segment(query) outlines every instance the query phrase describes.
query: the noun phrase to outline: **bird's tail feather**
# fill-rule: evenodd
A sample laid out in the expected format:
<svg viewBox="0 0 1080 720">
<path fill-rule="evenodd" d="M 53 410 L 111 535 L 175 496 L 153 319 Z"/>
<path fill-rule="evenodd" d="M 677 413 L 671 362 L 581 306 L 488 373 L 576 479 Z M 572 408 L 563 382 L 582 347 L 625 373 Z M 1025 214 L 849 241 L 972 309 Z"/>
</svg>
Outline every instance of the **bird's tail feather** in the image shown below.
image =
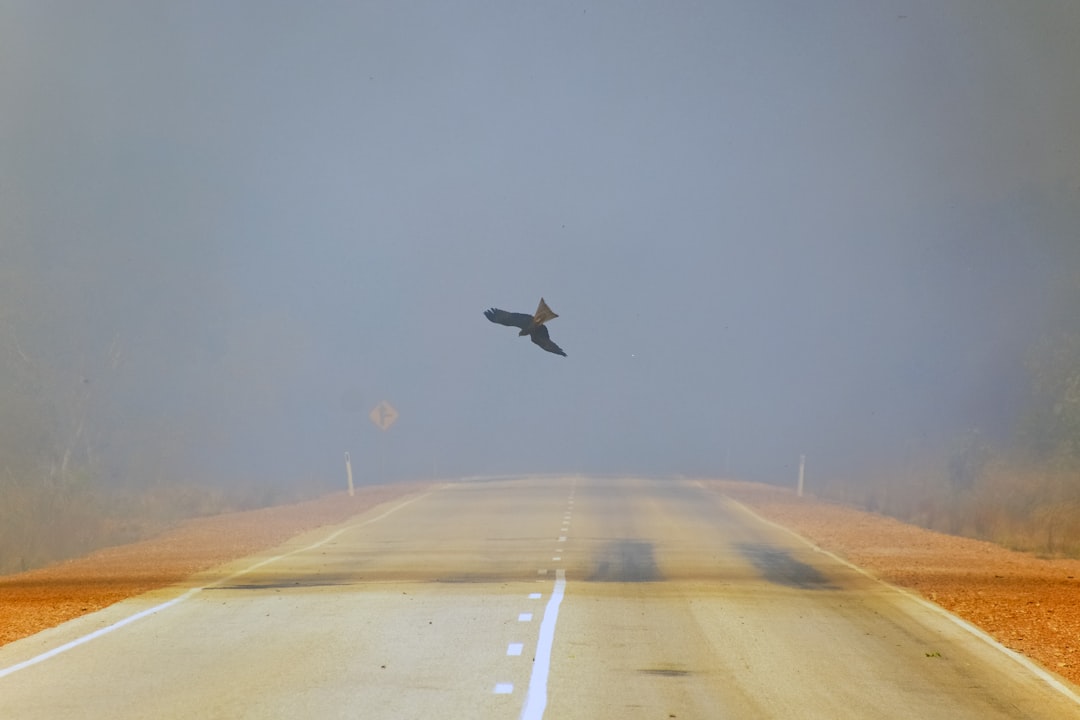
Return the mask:
<svg viewBox="0 0 1080 720">
<path fill-rule="evenodd" d="M 537 309 L 533 317 L 533 325 L 540 325 L 550 320 L 558 317 L 558 315 L 551 310 L 546 303 L 543 298 L 541 298 Z"/>
</svg>

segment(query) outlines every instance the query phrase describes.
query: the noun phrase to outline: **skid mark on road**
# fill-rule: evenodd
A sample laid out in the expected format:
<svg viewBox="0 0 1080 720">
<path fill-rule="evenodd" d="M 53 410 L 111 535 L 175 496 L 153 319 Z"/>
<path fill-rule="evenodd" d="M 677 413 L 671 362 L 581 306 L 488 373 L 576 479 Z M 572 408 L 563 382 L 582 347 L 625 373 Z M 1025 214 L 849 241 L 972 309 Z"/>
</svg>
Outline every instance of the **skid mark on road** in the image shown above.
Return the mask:
<svg viewBox="0 0 1080 720">
<path fill-rule="evenodd" d="M 736 545 L 737 551 L 752 563 L 765 580 L 777 584 L 803 590 L 833 590 L 837 589 L 822 573 L 812 566 L 805 564 L 793 557 L 789 551 L 763 544 L 740 543 Z"/>
<path fill-rule="evenodd" d="M 341 528 L 319 541 L 302 548 L 256 562 L 250 566 L 211 583 L 188 590 L 178 597 L 134 614 L 20 663 L 0 670 L 0 679 L 42 662 L 121 628 L 138 620 L 173 607 L 206 589 L 218 587 L 279 560 L 318 548 L 335 539 L 346 532 L 376 523 L 401 509 L 430 495 L 434 491 L 430 491 L 399 503 L 376 517 Z"/>
<path fill-rule="evenodd" d="M 654 555 L 654 543 L 646 541 L 625 539 L 606 543 L 598 549 L 595 565 L 587 580 L 591 582 L 652 582 L 662 579 Z"/>
<path fill-rule="evenodd" d="M 1080 705 L 1080 696 L 1067 685 L 1026 657 L 1006 647 L 984 631 L 914 592 L 882 580 L 866 570 L 835 554 L 817 545 L 807 538 L 787 527 L 764 517 L 745 505 L 731 498 L 725 498 L 729 503 L 743 513 L 759 522 L 788 534 L 799 542 L 869 579 L 907 597 L 919 605 L 948 620 L 1012 659 L 1057 692 Z M 698 486 L 704 489 L 704 485 L 699 482 Z"/>
</svg>

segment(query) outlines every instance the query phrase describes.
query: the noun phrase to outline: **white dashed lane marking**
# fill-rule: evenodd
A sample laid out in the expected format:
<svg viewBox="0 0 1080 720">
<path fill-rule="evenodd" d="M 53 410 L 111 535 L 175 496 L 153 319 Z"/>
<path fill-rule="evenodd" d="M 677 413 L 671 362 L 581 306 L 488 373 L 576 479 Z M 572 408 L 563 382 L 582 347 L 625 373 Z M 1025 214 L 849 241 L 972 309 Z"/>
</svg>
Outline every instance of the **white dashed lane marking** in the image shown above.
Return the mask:
<svg viewBox="0 0 1080 720">
<path fill-rule="evenodd" d="M 521 716 L 522 720 L 542 720 L 547 703 L 547 679 L 550 669 L 550 659 L 558 610 L 562 600 L 566 583 L 564 569 L 557 569 L 554 588 L 541 622 L 538 641 L 531 673 L 529 688 Z M 568 500 L 568 504 L 560 529 L 562 533 L 568 533 L 574 501 L 572 488 Z M 507 645 L 506 656 L 517 657 L 523 655 L 525 643 L 519 642 L 512 642 Z M 513 683 L 497 683 L 492 691 L 496 694 L 512 694 L 514 689 Z M 533 621 L 533 612 L 518 614 L 518 622 L 526 623 Z M 552 557 L 552 562 L 561 562 L 562 545 L 554 549 L 559 554 Z M 537 600 L 543 597 L 542 593 L 534 592 L 527 595 L 530 600 Z M 548 574 L 548 568 L 539 568 L 537 574 L 543 576 Z M 565 543 L 568 537 L 564 534 L 558 537 L 558 543 Z"/>
</svg>

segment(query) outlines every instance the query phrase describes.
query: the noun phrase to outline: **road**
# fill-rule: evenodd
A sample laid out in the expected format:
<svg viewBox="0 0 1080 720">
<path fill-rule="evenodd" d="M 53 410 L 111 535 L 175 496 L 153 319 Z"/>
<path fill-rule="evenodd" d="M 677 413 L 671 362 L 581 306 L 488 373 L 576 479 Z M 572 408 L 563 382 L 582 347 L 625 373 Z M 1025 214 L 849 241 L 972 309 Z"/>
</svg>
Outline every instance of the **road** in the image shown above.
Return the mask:
<svg viewBox="0 0 1080 720">
<path fill-rule="evenodd" d="M 694 481 L 599 478 L 528 478 L 453 483 L 383 505 L 340 525 L 305 534 L 264 555 L 254 556 L 0 648 L 0 718 L 500 718 L 615 719 L 634 718 L 912 718 L 927 719 L 1080 718 L 1077 701 L 943 614 L 858 572 Z"/>
</svg>

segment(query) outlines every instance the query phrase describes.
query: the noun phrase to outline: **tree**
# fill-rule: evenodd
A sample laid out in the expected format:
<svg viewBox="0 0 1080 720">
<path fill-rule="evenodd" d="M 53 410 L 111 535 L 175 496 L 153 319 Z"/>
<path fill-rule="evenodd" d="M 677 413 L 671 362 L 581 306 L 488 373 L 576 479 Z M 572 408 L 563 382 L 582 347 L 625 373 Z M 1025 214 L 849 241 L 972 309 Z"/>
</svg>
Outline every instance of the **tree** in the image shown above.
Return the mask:
<svg viewBox="0 0 1080 720">
<path fill-rule="evenodd" d="M 1036 462 L 1048 462 L 1060 467 L 1080 469 L 1080 325 L 1075 312 L 1080 306 L 1080 273 L 1064 286 L 1058 307 L 1069 309 L 1053 319 L 1046 337 L 1035 349 L 1028 360 L 1031 382 L 1027 411 L 1020 423 L 1018 436 L 1021 452 Z"/>
</svg>

